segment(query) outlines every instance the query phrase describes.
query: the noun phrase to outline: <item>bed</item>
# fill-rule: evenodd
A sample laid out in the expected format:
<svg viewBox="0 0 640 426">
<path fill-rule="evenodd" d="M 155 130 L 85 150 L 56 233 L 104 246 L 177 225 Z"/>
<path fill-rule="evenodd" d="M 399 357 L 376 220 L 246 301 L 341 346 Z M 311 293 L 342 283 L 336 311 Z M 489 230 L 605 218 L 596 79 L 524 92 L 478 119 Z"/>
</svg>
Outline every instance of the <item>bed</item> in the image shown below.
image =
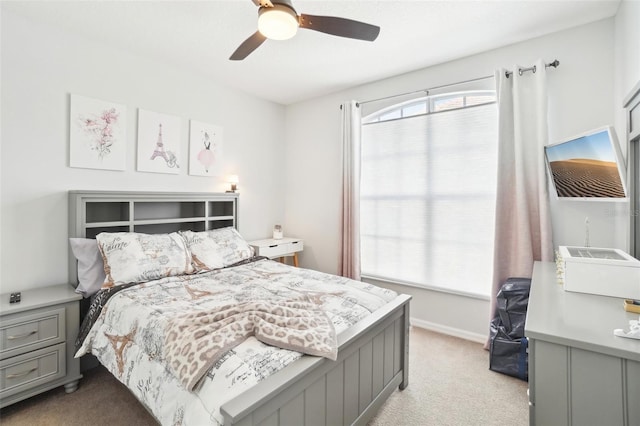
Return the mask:
<svg viewBox="0 0 640 426">
<path fill-rule="evenodd" d="M 366 424 L 396 388 L 404 389 L 408 385 L 409 297 L 362 283 L 253 256 L 238 238 L 238 193 L 159 193 L 92 191 L 69 191 L 70 218 L 69 237 L 78 243 L 101 246 L 101 256 L 108 264 L 107 282 L 115 284 L 86 299 L 85 322 L 96 322 L 82 330 L 78 340 L 78 355 L 91 353 L 132 392 L 161 424 L 290 425 L 317 425 Z M 195 352 L 213 366 L 183 368 L 194 356 L 183 351 L 182 365 L 179 352 L 191 341 L 187 331 L 194 322 L 183 306 L 191 302 L 201 314 L 211 306 L 225 306 L 226 294 L 205 297 L 234 282 L 234 300 L 259 300 L 261 305 L 250 304 L 252 326 L 255 334 L 238 344 L 236 336 L 218 335 L 215 327 L 216 350 Z M 147 271 L 142 284 L 125 284 L 127 269 L 106 255 L 108 247 L 125 246 L 121 236 L 138 239 L 145 234 L 151 247 L 162 239 L 167 247 L 187 247 L 188 265 L 180 258 L 174 263 L 188 270 L 157 276 Z M 317 339 L 289 335 L 278 340 L 268 327 L 288 315 L 287 324 L 306 320 Z M 82 283 L 88 277 L 76 244 L 70 251 L 70 283 Z M 160 356 L 159 341 L 169 339 L 167 330 L 176 330 L 175 358 Z M 220 246 L 221 234 L 233 250 L 213 255 L 203 237 L 214 237 Z M 272 311 L 272 303 L 287 304 L 288 313 Z M 151 333 L 161 323 L 152 321 L 169 321 L 158 336 Z M 186 291 L 196 303 L 175 296 Z M 142 329 L 149 312 L 152 326 Z M 138 340 L 132 338 L 137 334 L 145 337 Z M 275 312 L 276 321 L 268 316 Z M 259 322 L 267 327 L 254 327 Z M 230 312 L 237 313 L 235 305 Z"/>
</svg>

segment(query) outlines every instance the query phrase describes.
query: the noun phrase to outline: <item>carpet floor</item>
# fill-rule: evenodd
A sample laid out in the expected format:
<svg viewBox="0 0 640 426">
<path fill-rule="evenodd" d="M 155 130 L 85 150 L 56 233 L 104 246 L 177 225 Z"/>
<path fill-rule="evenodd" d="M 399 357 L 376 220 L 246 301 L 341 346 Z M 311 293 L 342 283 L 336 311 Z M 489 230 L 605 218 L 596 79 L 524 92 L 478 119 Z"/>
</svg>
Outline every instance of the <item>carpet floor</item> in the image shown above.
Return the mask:
<svg viewBox="0 0 640 426">
<path fill-rule="evenodd" d="M 524 426 L 528 424 L 528 414 L 527 383 L 489 370 L 489 354 L 480 344 L 412 327 L 410 341 L 410 367 L 409 386 L 403 391 L 395 391 L 371 421 L 368 426 L 404 425 L 437 426 L 479 425 L 486 426 Z M 44 393 L 0 410 L 0 421 L 3 426 L 49 426 L 156 425 L 157 423 L 129 392 L 126 388 L 101 366 L 84 373 L 78 391 L 66 395 L 62 387 Z"/>
</svg>

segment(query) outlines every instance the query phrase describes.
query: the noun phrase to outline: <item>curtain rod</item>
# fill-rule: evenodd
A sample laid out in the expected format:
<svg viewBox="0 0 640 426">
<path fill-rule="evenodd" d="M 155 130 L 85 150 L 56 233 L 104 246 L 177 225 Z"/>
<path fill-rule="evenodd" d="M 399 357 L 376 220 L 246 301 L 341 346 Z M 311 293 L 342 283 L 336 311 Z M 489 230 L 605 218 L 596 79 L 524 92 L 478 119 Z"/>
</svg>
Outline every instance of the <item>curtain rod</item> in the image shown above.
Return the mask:
<svg viewBox="0 0 640 426">
<path fill-rule="evenodd" d="M 442 88 L 456 85 L 461 84 L 473 82 L 485 79 L 495 77 L 492 75 L 490 75 L 449 84 L 434 87 L 427 89 L 422 89 L 390 96 L 358 102 L 356 104 L 358 107 L 363 104 L 380 101 L 388 99 L 410 95 L 417 93 L 423 92 L 428 96 L 429 91 Z M 536 65 L 526 68 L 521 68 L 517 70 L 520 75 L 525 72 L 531 71 L 536 72 Z M 557 59 L 552 62 L 545 64 L 545 68 L 552 67 L 557 68 L 560 64 Z M 513 71 L 506 71 L 505 75 L 508 79 L 513 73 Z"/>
<path fill-rule="evenodd" d="M 410 95 L 417 93 L 423 92 L 428 96 L 429 91 L 456 85 L 461 84 L 473 82 L 494 77 L 491 75 L 489 76 L 485 76 L 454 83 L 438 86 L 433 87 L 426 89 L 422 89 L 404 93 L 369 100 L 360 102 L 357 103 L 357 106 L 368 103 L 399 97 Z"/>
<path fill-rule="evenodd" d="M 526 68 L 519 68 L 518 71 L 519 75 L 521 75 L 525 72 L 531 71 L 535 73 L 537 68 L 535 64 L 534 66 Z M 554 67 L 552 68 L 557 68 L 560 64 L 560 63 L 556 58 L 553 62 L 547 63 L 545 64 L 545 68 Z M 505 74 L 506 78 L 510 78 L 508 77 L 513 74 L 513 71 L 506 71 Z"/>
</svg>

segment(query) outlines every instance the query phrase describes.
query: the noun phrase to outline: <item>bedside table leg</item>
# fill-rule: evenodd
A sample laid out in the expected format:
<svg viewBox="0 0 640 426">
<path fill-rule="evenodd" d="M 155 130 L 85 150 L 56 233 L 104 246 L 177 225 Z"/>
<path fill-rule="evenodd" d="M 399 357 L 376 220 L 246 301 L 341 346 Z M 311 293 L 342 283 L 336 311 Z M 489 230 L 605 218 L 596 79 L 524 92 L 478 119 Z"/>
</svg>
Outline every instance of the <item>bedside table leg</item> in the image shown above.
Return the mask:
<svg viewBox="0 0 640 426">
<path fill-rule="evenodd" d="M 78 380 L 71 382 L 64 385 L 65 392 L 68 394 L 69 393 L 71 393 L 77 390 L 79 382 L 79 380 Z"/>
<path fill-rule="evenodd" d="M 296 267 L 300 266 L 299 265 L 298 261 L 298 257 L 297 253 L 294 253 L 293 258 L 295 268 Z"/>
</svg>

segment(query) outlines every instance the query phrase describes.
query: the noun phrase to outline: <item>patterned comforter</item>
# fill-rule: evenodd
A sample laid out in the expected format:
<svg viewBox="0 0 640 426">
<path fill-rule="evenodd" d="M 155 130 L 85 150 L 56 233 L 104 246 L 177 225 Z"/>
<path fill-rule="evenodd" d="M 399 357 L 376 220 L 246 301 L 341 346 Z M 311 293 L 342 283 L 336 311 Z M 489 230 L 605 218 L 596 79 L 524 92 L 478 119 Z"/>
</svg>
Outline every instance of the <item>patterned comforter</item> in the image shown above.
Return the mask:
<svg viewBox="0 0 640 426">
<path fill-rule="evenodd" d="M 223 351 L 215 354 L 204 372 L 186 381 L 170 363 L 171 356 L 166 343 L 173 349 L 187 345 L 190 338 L 172 340 L 168 335 L 177 326 L 190 324 L 194 318 L 215 314 L 217 306 L 223 311 L 231 305 L 244 305 L 254 316 L 249 322 L 256 321 L 256 309 L 276 300 L 296 311 L 293 316 L 307 318 L 301 323 L 308 324 L 325 317 L 329 322 L 315 324 L 329 332 L 329 339 L 357 322 L 396 297 L 395 292 L 364 283 L 315 271 L 296 268 L 265 259 L 255 259 L 246 263 L 201 274 L 170 277 L 146 283 L 105 290 L 97 295 L 81 330 L 76 357 L 90 352 L 138 397 L 162 424 L 201 424 L 206 418 L 211 424 L 222 423 L 219 406 L 299 358 L 302 354 L 286 343 L 290 339 L 270 339 L 259 336 L 264 342 L 259 341 L 254 332 L 233 334 Z M 267 317 L 258 313 L 259 320 Z"/>
</svg>

